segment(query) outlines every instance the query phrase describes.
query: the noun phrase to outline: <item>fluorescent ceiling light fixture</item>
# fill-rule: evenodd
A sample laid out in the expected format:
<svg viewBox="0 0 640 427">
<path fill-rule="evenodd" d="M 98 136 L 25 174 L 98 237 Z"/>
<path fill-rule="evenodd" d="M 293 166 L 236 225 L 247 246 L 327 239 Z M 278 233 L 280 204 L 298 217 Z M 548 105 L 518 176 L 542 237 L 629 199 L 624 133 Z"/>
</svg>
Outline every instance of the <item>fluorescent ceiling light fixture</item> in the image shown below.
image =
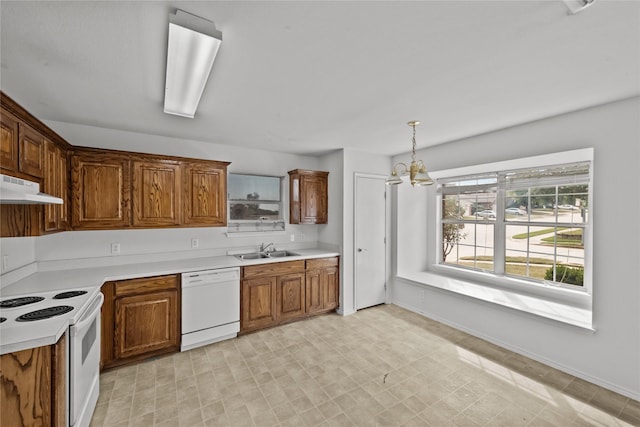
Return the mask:
<svg viewBox="0 0 640 427">
<path fill-rule="evenodd" d="M 222 33 L 216 29 L 213 22 L 177 9 L 175 14 L 169 16 L 169 29 L 164 109 L 165 113 L 186 117 L 193 118 L 199 103 L 222 40 Z"/>
</svg>

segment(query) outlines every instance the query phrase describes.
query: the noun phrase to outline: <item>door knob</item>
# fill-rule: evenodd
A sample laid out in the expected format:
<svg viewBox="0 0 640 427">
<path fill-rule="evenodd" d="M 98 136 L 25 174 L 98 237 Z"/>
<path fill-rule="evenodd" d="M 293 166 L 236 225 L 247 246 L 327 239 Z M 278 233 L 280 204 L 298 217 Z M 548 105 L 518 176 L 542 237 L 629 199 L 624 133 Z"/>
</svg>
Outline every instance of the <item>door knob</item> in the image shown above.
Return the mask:
<svg viewBox="0 0 640 427">
<path fill-rule="evenodd" d="M 358 252 L 362 252 L 368 250 L 366 249 L 358 248 Z"/>
</svg>

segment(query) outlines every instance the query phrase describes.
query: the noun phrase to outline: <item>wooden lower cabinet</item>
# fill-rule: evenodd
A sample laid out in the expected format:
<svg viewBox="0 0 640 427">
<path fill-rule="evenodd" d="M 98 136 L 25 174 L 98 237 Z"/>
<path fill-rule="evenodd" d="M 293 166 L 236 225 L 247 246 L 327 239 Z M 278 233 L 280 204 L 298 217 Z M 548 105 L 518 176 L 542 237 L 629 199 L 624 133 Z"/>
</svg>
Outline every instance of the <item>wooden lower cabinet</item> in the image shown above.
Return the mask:
<svg viewBox="0 0 640 427">
<path fill-rule="evenodd" d="M 305 274 L 302 272 L 277 277 L 277 290 L 276 294 L 277 302 L 277 319 L 281 321 L 286 321 L 305 316 L 306 312 L 305 307 Z"/>
<path fill-rule="evenodd" d="M 339 304 L 339 259 L 335 257 L 333 258 L 328 258 L 307 260 L 306 283 L 306 309 L 308 314 L 319 313 L 333 310 L 337 308 Z"/>
<path fill-rule="evenodd" d="M 277 281 L 276 277 L 263 277 L 259 278 L 247 279 L 242 281 L 241 298 L 241 330 L 252 330 L 259 329 L 270 326 L 276 323 L 277 318 L 276 299 L 276 285 Z"/>
<path fill-rule="evenodd" d="M 0 356 L 0 425 L 16 427 L 29 426 L 49 426 L 62 427 L 66 426 L 66 409 L 67 401 L 66 378 L 67 373 L 66 364 L 66 334 L 54 345 L 41 347 L 10 353 Z"/>
<path fill-rule="evenodd" d="M 331 311 L 337 309 L 339 302 L 339 257 L 334 257 L 320 259 L 288 261 L 255 265 L 242 268 L 241 299 L 241 333 L 253 331 Z"/>
<path fill-rule="evenodd" d="M 125 364 L 161 354 L 179 351 L 180 343 L 180 314 L 179 275 L 169 275 L 105 283 L 102 290 L 105 297 L 102 312 L 102 349 L 101 366 L 107 368 Z"/>
</svg>

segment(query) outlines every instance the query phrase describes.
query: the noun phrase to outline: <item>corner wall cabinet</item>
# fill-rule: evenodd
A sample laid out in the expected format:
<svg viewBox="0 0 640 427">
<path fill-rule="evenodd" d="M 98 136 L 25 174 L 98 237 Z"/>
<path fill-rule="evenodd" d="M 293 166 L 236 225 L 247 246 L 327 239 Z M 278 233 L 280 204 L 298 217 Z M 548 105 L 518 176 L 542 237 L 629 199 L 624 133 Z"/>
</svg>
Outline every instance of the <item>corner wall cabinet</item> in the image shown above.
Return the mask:
<svg viewBox="0 0 640 427">
<path fill-rule="evenodd" d="M 0 426 L 43 426 L 66 427 L 66 419 L 67 393 L 66 386 L 66 333 L 53 345 L 34 348 L 6 354 L 0 356 L 0 375 L 2 386 L 0 390 Z"/>
<path fill-rule="evenodd" d="M 69 226 L 68 208 L 69 204 L 67 203 L 68 197 L 68 171 L 67 151 L 46 138 L 45 142 L 44 175 L 44 192 L 60 198 L 65 202 L 61 205 L 44 205 L 44 231 L 47 232 L 68 230 Z"/>
<path fill-rule="evenodd" d="M 0 237 L 36 236 L 52 232 L 68 230 L 70 226 L 68 218 L 68 167 L 67 158 L 70 145 L 52 130 L 42 123 L 5 94 L 0 91 L 0 173 L 40 183 L 40 190 L 63 199 L 64 204 L 52 206 L 1 204 L 0 209 Z"/>
<path fill-rule="evenodd" d="M 19 125 L 19 170 L 31 176 L 42 178 L 44 173 L 44 149 L 45 139 L 41 134 L 26 124 L 21 122 Z"/>
<path fill-rule="evenodd" d="M 249 332 L 335 310 L 339 303 L 339 257 L 278 262 L 243 267 L 241 271 L 241 333 Z"/>
<path fill-rule="evenodd" d="M 297 169 L 288 172 L 290 177 L 290 218 L 289 220 L 291 224 L 326 224 L 328 220 L 328 176 L 329 172 L 315 171 Z"/>
<path fill-rule="evenodd" d="M 18 129 L 19 123 L 18 119 L 3 109 L 0 115 L 0 129 L 1 133 L 0 144 L 0 164 L 2 168 L 11 171 L 18 171 Z"/>
<path fill-rule="evenodd" d="M 125 364 L 161 354 L 179 351 L 180 345 L 180 300 L 178 275 L 161 276 L 109 282 L 105 283 L 102 288 L 105 299 L 102 310 L 101 354 L 101 367 L 108 368 Z"/>
</svg>

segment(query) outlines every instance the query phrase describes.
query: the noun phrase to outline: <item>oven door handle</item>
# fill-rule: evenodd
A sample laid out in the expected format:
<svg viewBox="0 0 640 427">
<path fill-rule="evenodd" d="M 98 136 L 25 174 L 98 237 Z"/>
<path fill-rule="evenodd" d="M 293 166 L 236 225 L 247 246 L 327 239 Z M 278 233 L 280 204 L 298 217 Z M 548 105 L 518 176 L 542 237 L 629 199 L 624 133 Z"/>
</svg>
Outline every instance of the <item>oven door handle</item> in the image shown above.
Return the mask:
<svg viewBox="0 0 640 427">
<path fill-rule="evenodd" d="M 90 313 L 86 315 L 77 323 L 73 325 L 76 331 L 82 330 L 86 325 L 92 321 L 101 309 L 104 300 L 104 296 L 102 292 L 98 292 L 98 296 L 94 300 L 91 306 L 96 305 L 96 308 L 92 309 Z M 96 303 L 97 299 L 100 301 Z"/>
</svg>

